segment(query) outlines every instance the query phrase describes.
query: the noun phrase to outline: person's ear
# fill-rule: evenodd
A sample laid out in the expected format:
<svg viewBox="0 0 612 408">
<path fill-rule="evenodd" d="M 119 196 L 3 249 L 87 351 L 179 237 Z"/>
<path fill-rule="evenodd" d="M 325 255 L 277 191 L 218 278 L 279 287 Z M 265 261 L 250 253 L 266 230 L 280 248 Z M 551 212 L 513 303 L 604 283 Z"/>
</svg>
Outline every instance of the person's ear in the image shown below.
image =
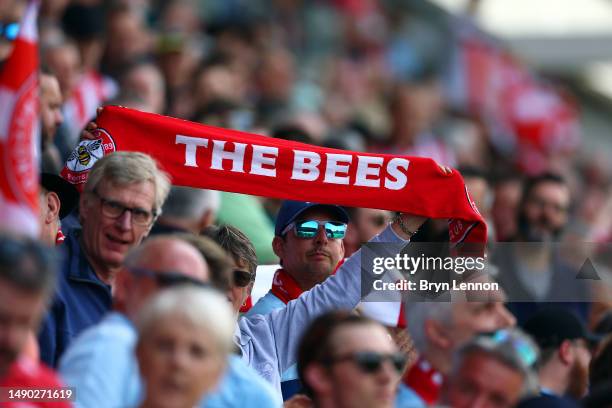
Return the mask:
<svg viewBox="0 0 612 408">
<path fill-rule="evenodd" d="M 429 343 L 434 345 L 439 348 L 447 350 L 451 348 L 452 342 L 447 329 L 439 322 L 435 320 L 426 320 L 424 324 L 424 331 Z"/>
<path fill-rule="evenodd" d="M 557 353 L 560 360 L 564 365 L 571 366 L 573 363 L 575 358 L 574 353 L 574 348 L 572 342 L 569 340 L 564 340 L 559 347 Z"/>
<path fill-rule="evenodd" d="M 45 217 L 45 223 L 49 224 L 59 219 L 59 215 L 61 204 L 59 197 L 55 192 L 49 192 L 45 194 L 46 203 L 43 203 L 43 205 L 46 205 L 47 209 Z"/>
<path fill-rule="evenodd" d="M 278 258 L 282 260 L 284 256 L 284 240 L 282 237 L 276 236 L 273 238 L 272 245 L 273 251 Z"/>
<path fill-rule="evenodd" d="M 321 364 L 313 363 L 305 368 L 304 373 L 304 379 L 306 382 L 315 393 L 316 394 L 330 394 L 333 390 L 333 384 L 329 379 L 329 375 L 326 369 Z"/>
<path fill-rule="evenodd" d="M 213 225 L 216 217 L 213 211 L 209 209 L 210 210 L 206 210 L 200 219 L 198 227 L 200 232 L 201 231 L 210 226 Z"/>
</svg>

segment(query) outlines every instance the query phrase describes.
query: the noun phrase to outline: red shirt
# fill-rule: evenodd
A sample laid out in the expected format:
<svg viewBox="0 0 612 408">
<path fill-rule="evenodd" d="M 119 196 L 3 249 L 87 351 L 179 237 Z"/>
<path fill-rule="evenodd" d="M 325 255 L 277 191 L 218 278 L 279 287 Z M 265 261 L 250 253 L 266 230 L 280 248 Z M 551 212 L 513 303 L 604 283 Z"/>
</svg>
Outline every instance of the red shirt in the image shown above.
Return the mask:
<svg viewBox="0 0 612 408">
<path fill-rule="evenodd" d="M 54 371 L 39 363 L 31 361 L 28 357 L 21 357 L 10 366 L 5 376 L 0 378 L 0 387 L 6 388 L 9 387 L 15 390 L 28 388 L 42 390 L 46 390 L 64 387 L 58 376 Z M 59 400 L 56 401 L 34 401 L 36 400 L 25 401 L 21 400 L 12 402 L 6 402 L 8 397 L 7 390 L 2 393 L 3 400 L 0 404 L 3 408 L 65 408 L 72 407 L 72 402 Z"/>
</svg>

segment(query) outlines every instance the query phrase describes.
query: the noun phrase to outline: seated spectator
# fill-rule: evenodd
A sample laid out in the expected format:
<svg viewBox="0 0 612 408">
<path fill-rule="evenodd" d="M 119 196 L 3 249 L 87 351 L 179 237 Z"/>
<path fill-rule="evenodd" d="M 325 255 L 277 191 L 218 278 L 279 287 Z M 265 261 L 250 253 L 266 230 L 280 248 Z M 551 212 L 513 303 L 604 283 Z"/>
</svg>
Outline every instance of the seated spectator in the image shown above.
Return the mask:
<svg viewBox="0 0 612 408">
<path fill-rule="evenodd" d="M 537 348 L 528 336 L 517 330 L 501 330 L 489 336 L 480 336 L 470 341 L 457 352 L 453 360 L 453 365 L 448 378 L 445 398 L 447 403 L 454 408 L 508 408 L 515 407 L 521 397 L 533 392 L 534 384 L 534 375 L 531 369 L 537 358 L 538 354 Z"/>
<path fill-rule="evenodd" d="M 235 325 L 232 310 L 224 297 L 211 289 L 188 287 L 164 290 L 147 303 L 140 312 L 137 320 L 138 338 L 136 349 L 139 369 L 147 389 L 141 408 L 190 408 L 194 407 L 201 398 L 213 392 L 223 376 L 229 356 L 233 347 L 232 339 Z"/>
<path fill-rule="evenodd" d="M 250 301 L 250 297 L 256 277 L 257 261 L 254 247 L 248 237 L 238 229 L 229 225 L 223 225 L 221 226 L 213 226 L 206 229 L 203 234 L 212 239 L 220 245 L 230 257 L 232 263 L 233 281 L 231 288 L 231 294 L 234 311 L 238 314 Z"/>
<path fill-rule="evenodd" d="M 162 208 L 162 213 L 151 230 L 151 234 L 179 232 L 190 232 L 194 234 L 198 234 L 205 228 L 213 224 L 216 218 L 216 214 L 220 205 L 220 194 L 218 191 L 192 188 L 187 187 L 173 186 Z"/>
<path fill-rule="evenodd" d="M 409 332 L 420 355 L 418 361 L 407 371 L 399 388 L 398 395 L 398 405 L 420 407 L 438 402 L 445 377 L 449 375 L 451 367 L 453 353 L 479 333 L 487 333 L 512 326 L 516 323 L 513 317 L 506 308 L 501 298 L 494 298 L 485 302 L 462 301 L 452 302 L 419 302 L 408 305 L 406 309 L 406 318 Z"/>
<path fill-rule="evenodd" d="M 139 244 L 148 233 L 168 193 L 169 185 L 167 175 L 160 170 L 154 160 L 146 154 L 133 152 L 115 152 L 96 161 L 90 172 L 86 186 L 80 197 L 79 214 L 82 229 L 71 230 L 63 246 L 64 256 L 56 294 L 39 336 L 41 359 L 50 366 L 57 365 L 59 358 L 75 336 L 88 327 L 99 322 L 104 315 L 111 307 L 111 287 L 129 249 Z"/>
<path fill-rule="evenodd" d="M 4 391 L 8 387 L 49 389 L 62 386 L 56 374 L 49 369 L 25 356 L 23 352 L 32 331 L 36 331 L 52 293 L 56 278 L 55 263 L 50 249 L 45 248 L 40 244 L 31 240 L 18 238 L 0 234 L 0 382 L 0 386 Z M 1 406 L 12 407 L 21 406 L 18 402 L 14 404 L 4 400 Z M 57 401 L 56 407 L 69 407 L 71 403 Z"/>
<path fill-rule="evenodd" d="M 349 408 L 353 407 L 368 408 L 394 407 L 396 389 L 406 362 L 406 356 L 399 351 L 383 326 L 376 322 L 367 318 L 340 311 L 325 314 L 317 318 L 304 333 L 298 351 L 298 371 L 306 393 L 313 400 L 313 406 L 318 408 L 335 407 Z"/>
<path fill-rule="evenodd" d="M 187 283 L 198 285 L 209 281 L 209 277 L 219 272 L 211 272 L 199 252 L 182 238 L 173 236 L 159 235 L 149 239 L 129 253 L 122 268 L 117 277 L 113 301 L 115 310 L 98 323 L 81 334 L 68 349 L 60 361 L 60 370 L 67 383 L 79 389 L 77 406 L 86 408 L 93 406 L 100 408 L 135 406 L 141 401 L 143 389 L 134 352 L 137 339 L 137 333 L 133 323 L 143 304 L 155 294 L 165 287 Z M 264 381 L 237 356 L 231 356 L 228 361 L 228 369 L 223 382 L 216 393 L 201 403 L 200 407 L 261 407 L 279 404 L 270 386 Z M 223 270 L 229 266 L 222 265 Z"/>
<path fill-rule="evenodd" d="M 259 314 L 239 318 L 235 341 L 242 354 L 242 358 L 281 393 L 280 375 L 296 364 L 295 355 L 301 333 L 314 318 L 330 310 L 355 308 L 361 299 L 362 293 L 362 286 L 371 288 L 376 275 L 372 273 L 362 273 L 360 266 L 361 253 L 358 251 L 343 263 L 334 275 L 310 290 L 305 292 L 298 298 L 288 302 L 283 308 L 264 315 Z M 409 232 L 418 229 L 426 218 L 409 214 L 402 214 L 380 234 L 372 239 L 371 242 L 389 242 L 396 243 L 407 242 L 411 236 Z M 321 235 L 322 226 L 319 226 L 317 235 Z M 323 263 L 330 261 L 323 261 L 321 256 L 319 260 Z"/>
<path fill-rule="evenodd" d="M 540 390 L 541 395 L 536 399 L 542 403 L 550 401 L 561 406 L 575 406 L 577 401 L 584 397 L 588 388 L 589 365 L 591 358 L 590 346 L 589 341 L 595 338 L 586 329 L 584 325 L 575 314 L 562 307 L 548 307 L 533 315 L 523 326 L 524 330 L 533 337 L 541 350 L 541 357 L 538 363 L 538 371 Z"/>
<path fill-rule="evenodd" d="M 40 210 L 40 240 L 47 245 L 52 246 L 62 243 L 65 237 L 61 229 L 61 220 L 69 214 L 75 208 L 79 198 L 78 192 L 74 186 L 59 176 L 49 173 L 41 173 L 40 178 L 40 201 L 41 205 Z"/>
</svg>

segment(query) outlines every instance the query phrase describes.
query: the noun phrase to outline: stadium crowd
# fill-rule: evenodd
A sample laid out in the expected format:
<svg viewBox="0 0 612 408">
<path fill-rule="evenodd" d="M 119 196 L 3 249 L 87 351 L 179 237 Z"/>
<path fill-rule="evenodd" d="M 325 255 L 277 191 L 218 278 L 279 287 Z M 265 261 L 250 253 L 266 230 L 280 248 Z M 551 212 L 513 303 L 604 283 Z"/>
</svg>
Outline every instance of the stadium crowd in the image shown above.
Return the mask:
<svg viewBox="0 0 612 408">
<path fill-rule="evenodd" d="M 155 407 L 427 407 L 612 407 L 612 270 L 608 267 L 612 229 L 612 168 L 602 155 L 582 150 L 577 129 L 547 127 L 535 136 L 517 122 L 476 106 L 456 89 L 468 88 L 459 35 L 475 25 L 468 17 L 447 16 L 425 1 L 379 0 L 192 0 L 42 0 L 39 15 L 41 154 L 39 239 L 0 231 L 0 389 L 73 387 L 74 401 L 14 403 L 0 390 L 0 406 Z M 361 268 L 361 247 L 365 242 L 407 244 L 448 242 L 448 222 L 406 213 L 260 197 L 171 185 L 170 177 L 147 153 L 118 151 L 96 159 L 81 192 L 59 175 L 67 160 L 95 160 L 78 146 L 80 140 L 95 140 L 97 108 L 106 105 L 119 105 L 211 125 L 337 149 L 433 158 L 445 174 L 457 168 L 488 227 L 488 252 L 493 268 L 484 279 L 499 282 L 505 290 L 483 298 L 403 303 L 400 318 L 387 319 L 360 299 L 375 273 Z M 22 19 L 27 0 L 0 1 L 0 72 L 17 34 L 9 28 Z M 259 265 L 280 264 L 267 295 L 251 302 Z"/>
</svg>

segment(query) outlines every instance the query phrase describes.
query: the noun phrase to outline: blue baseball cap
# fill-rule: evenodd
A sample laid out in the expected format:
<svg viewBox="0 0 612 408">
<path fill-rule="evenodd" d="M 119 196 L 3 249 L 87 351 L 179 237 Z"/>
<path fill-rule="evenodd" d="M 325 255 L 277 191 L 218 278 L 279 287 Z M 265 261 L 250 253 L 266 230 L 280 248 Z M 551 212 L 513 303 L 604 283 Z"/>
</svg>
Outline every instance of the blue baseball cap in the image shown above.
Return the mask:
<svg viewBox="0 0 612 408">
<path fill-rule="evenodd" d="M 281 236 L 283 231 L 286 227 L 288 225 L 297 219 L 302 214 L 309 209 L 316 208 L 328 211 L 336 216 L 337 220 L 346 223 L 350 222 L 348 214 L 344 208 L 337 205 L 322 204 L 311 202 L 304 202 L 288 200 L 283 201 L 283 202 L 276 218 L 275 231 L 275 236 Z"/>
</svg>

